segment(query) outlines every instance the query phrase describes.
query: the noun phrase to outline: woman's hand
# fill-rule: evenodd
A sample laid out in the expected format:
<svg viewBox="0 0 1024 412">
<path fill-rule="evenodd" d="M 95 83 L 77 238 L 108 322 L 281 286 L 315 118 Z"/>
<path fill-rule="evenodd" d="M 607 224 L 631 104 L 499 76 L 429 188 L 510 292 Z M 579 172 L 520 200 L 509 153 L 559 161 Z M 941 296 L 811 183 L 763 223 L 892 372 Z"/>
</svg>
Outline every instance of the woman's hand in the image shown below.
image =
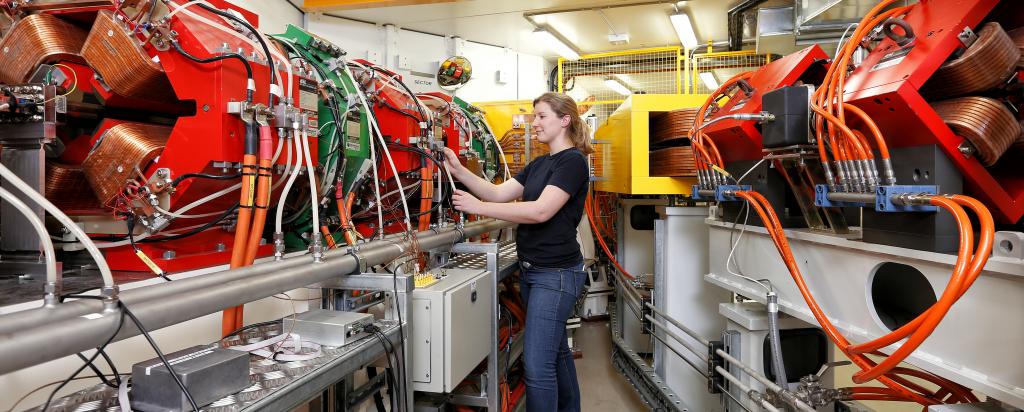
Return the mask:
<svg viewBox="0 0 1024 412">
<path fill-rule="evenodd" d="M 461 176 L 463 170 L 466 170 L 459 160 L 458 155 L 451 149 L 447 147 L 443 148 L 444 163 L 445 167 L 448 169 L 452 176 L 458 180 L 462 179 L 458 176 Z"/>
<path fill-rule="evenodd" d="M 483 214 L 483 202 L 467 192 L 460 190 L 456 190 L 452 198 L 453 204 L 456 210 L 469 214 Z"/>
</svg>

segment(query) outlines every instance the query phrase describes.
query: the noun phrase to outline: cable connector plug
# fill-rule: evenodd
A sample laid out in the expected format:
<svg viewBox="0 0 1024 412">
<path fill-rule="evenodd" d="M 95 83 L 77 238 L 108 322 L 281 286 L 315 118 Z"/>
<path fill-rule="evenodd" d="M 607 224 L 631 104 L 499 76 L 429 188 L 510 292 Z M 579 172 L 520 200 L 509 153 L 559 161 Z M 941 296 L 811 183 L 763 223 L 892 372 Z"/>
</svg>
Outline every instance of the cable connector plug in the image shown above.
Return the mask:
<svg viewBox="0 0 1024 412">
<path fill-rule="evenodd" d="M 274 260 L 277 261 L 283 260 L 284 253 L 285 251 L 284 234 L 280 232 L 276 232 L 273 236 L 274 248 Z"/>
<path fill-rule="evenodd" d="M 322 241 L 320 233 L 314 233 L 312 237 L 313 239 L 310 247 L 310 251 L 313 257 L 314 263 L 322 263 L 324 255 L 323 250 Z"/>
</svg>

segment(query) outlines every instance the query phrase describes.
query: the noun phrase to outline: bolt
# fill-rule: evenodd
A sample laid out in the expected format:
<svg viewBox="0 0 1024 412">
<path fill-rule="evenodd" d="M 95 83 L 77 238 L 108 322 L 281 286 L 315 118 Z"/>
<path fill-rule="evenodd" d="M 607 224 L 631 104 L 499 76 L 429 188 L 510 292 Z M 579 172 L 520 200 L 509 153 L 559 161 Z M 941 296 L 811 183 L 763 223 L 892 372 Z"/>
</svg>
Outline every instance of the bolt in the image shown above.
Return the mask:
<svg viewBox="0 0 1024 412">
<path fill-rule="evenodd" d="M 220 243 L 216 244 L 215 248 L 217 252 L 224 252 L 226 249 L 226 245 L 223 243 Z"/>
<path fill-rule="evenodd" d="M 171 250 L 168 250 L 163 252 L 162 256 L 164 260 L 169 260 L 173 259 L 177 256 L 176 255 L 175 251 Z"/>
<path fill-rule="evenodd" d="M 208 112 L 210 110 L 210 106 L 208 104 L 204 104 L 202 107 L 202 109 L 204 112 Z"/>
</svg>

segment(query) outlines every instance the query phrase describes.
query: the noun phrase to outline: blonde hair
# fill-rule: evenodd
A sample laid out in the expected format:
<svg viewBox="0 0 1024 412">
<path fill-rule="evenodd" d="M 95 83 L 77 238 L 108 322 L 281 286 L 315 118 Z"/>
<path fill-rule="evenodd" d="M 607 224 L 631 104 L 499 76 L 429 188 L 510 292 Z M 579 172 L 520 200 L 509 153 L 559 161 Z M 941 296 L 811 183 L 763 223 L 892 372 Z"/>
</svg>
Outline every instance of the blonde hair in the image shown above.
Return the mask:
<svg viewBox="0 0 1024 412">
<path fill-rule="evenodd" d="M 534 107 L 541 102 L 547 103 L 559 118 L 566 116 L 570 116 L 570 122 L 568 128 L 568 135 L 571 141 L 576 148 L 585 154 L 592 154 L 594 150 L 589 134 L 589 130 L 586 124 L 582 121 L 577 104 L 571 97 L 565 94 L 552 92 L 546 92 L 532 101 Z"/>
</svg>

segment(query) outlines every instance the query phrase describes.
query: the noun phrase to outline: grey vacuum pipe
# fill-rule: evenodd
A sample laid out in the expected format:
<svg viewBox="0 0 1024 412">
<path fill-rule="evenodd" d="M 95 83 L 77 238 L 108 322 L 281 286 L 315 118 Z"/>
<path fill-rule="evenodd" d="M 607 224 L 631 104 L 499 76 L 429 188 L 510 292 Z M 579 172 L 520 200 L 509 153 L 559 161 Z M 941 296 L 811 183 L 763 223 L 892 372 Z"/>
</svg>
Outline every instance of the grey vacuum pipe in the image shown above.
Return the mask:
<svg viewBox="0 0 1024 412">
<path fill-rule="evenodd" d="M 122 292 L 118 298 L 130 308 L 147 330 L 156 330 L 280 293 L 353 273 L 360 267 L 357 258 L 344 249 L 334 249 L 325 254 L 324 263 L 314 263 L 307 255 L 194 277 Z M 93 300 L 78 300 L 50 308 L 33 309 L 0 316 L 0 375 L 97 347 L 114 333 L 119 321 L 120 311 L 104 312 L 102 302 Z M 420 249 L 426 250 L 449 245 L 464 239 L 511 226 L 512 223 L 490 219 L 467 224 L 462 230 L 448 229 L 438 233 L 422 232 L 418 238 Z M 402 255 L 411 248 L 411 241 L 395 239 L 363 245 L 357 254 L 366 266 L 386 263 Z M 114 340 L 121 340 L 141 334 L 132 322 L 126 322 Z"/>
</svg>

